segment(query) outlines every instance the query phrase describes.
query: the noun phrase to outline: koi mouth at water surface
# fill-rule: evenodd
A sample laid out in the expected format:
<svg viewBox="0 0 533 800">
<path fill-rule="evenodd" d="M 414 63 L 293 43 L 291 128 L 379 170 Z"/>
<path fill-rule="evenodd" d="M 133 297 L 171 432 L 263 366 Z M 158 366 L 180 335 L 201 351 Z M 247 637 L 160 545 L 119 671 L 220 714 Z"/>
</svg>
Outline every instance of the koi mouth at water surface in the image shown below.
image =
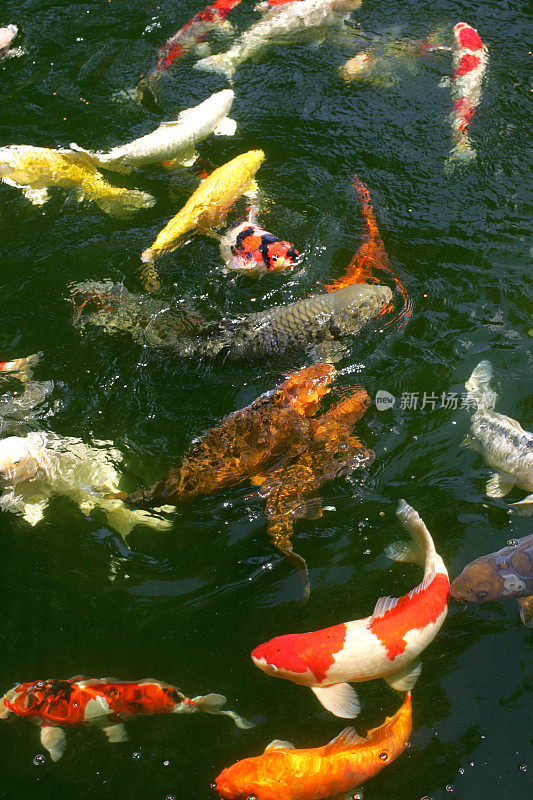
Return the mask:
<svg viewBox="0 0 533 800">
<path fill-rule="evenodd" d="M 365 240 L 355 254 L 343 277 L 326 286 L 326 292 L 333 292 L 346 286 L 361 283 L 380 283 L 379 279 L 374 274 L 374 270 L 381 270 L 390 274 L 404 302 L 403 307 L 400 312 L 384 323 L 383 327 L 387 327 L 397 321 L 399 328 L 404 328 L 411 318 L 413 311 L 412 301 L 407 291 L 391 267 L 383 243 L 370 201 L 369 191 L 361 179 L 355 175 L 352 184 L 359 197 L 365 228 Z M 389 315 L 394 311 L 394 303 L 390 302 L 377 312 L 376 316 L 381 317 Z"/>
</svg>

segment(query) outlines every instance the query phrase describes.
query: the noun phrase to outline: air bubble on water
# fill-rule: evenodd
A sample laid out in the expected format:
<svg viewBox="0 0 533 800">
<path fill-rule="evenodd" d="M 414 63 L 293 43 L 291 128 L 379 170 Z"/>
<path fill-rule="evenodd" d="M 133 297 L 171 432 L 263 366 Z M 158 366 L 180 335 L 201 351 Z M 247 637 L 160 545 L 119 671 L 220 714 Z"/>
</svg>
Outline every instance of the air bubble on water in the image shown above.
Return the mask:
<svg viewBox="0 0 533 800">
<path fill-rule="evenodd" d="M 508 540 L 506 544 L 509 546 L 517 546 L 518 544 L 518 540 L 513 538 L 513 539 Z"/>
<path fill-rule="evenodd" d="M 411 743 L 409 742 L 407 742 L 405 746 L 405 749 L 409 749 L 411 747 Z"/>
<path fill-rule="evenodd" d="M 170 765 L 170 761 L 169 760 L 165 760 L 163 763 L 164 766 L 168 766 Z"/>
<path fill-rule="evenodd" d="M 166 800 L 177 800 L 176 796 L 174 795 L 167 795 L 166 798 Z"/>
<path fill-rule="evenodd" d="M 137 760 L 141 758 L 141 753 L 136 751 L 136 752 L 133 753 L 132 756 L 133 759 Z"/>
<path fill-rule="evenodd" d="M 465 771 L 464 768 L 460 768 L 458 771 L 460 775 L 464 774 Z"/>
<path fill-rule="evenodd" d="M 474 762 L 472 761 L 470 761 L 469 764 L 469 766 L 473 767 L 474 766 Z"/>
<path fill-rule="evenodd" d="M 352 795 L 352 800 L 363 800 L 363 794 L 359 792 L 357 792 Z"/>
<path fill-rule="evenodd" d="M 36 766 L 40 766 L 44 764 L 46 760 L 44 755 L 42 754 L 37 754 L 33 759 L 33 764 Z"/>
<path fill-rule="evenodd" d="M 453 786 L 451 785 L 447 785 L 446 787 L 446 791 L 449 792 L 453 792 L 454 790 Z"/>
<path fill-rule="evenodd" d="M 524 772 L 528 771 L 527 770 L 527 765 L 525 764 L 521 764 L 520 766 L 519 764 L 519 769 Z"/>
</svg>

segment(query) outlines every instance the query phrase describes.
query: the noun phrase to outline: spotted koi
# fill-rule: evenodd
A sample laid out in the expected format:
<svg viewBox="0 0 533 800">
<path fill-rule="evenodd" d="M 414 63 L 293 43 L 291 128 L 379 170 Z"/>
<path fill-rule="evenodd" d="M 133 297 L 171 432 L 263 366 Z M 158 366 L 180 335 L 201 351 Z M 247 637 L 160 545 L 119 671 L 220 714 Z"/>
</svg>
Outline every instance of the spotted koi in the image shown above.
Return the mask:
<svg viewBox="0 0 533 800">
<path fill-rule="evenodd" d="M 30 719 L 41 727 L 41 743 L 48 751 L 53 761 L 59 760 L 64 753 L 66 745 L 65 728 L 93 725 L 102 729 L 110 742 L 125 742 L 129 738 L 122 722 L 141 715 L 202 712 L 229 716 L 238 728 L 254 727 L 251 723 L 232 711 L 221 709 L 227 700 L 223 695 L 213 694 L 189 698 L 172 685 L 152 679 L 144 679 L 140 681 L 119 681 L 113 678 L 87 679 L 81 675 L 65 680 L 51 679 L 20 683 L 5 694 L 0 700 L 0 718 L 6 719 L 13 715 Z"/>
<path fill-rule="evenodd" d="M 276 272 L 292 268 L 302 260 L 300 254 L 290 242 L 283 241 L 256 223 L 258 210 L 255 206 L 249 210 L 248 219 L 233 226 L 221 237 L 220 250 L 227 269 L 249 275 L 256 276 L 269 272 Z"/>
<path fill-rule="evenodd" d="M 163 74 L 173 67 L 175 63 L 204 42 L 210 32 L 217 29 L 231 31 L 232 27 L 227 18 L 230 13 L 242 0 L 214 0 L 214 2 L 208 5 L 194 16 L 184 25 L 159 49 L 157 63 L 153 70 L 146 76 L 141 76 L 136 95 L 141 99 L 147 87 L 153 92 Z"/>
<path fill-rule="evenodd" d="M 378 600 L 372 616 L 308 633 L 279 636 L 257 647 L 252 653 L 252 660 L 264 672 L 311 688 L 323 706 L 337 716 L 347 718 L 356 717 L 361 709 L 357 694 L 349 683 L 384 678 L 391 687 L 399 691 L 411 691 L 422 669 L 418 657 L 437 634 L 446 617 L 449 586 L 448 574 L 441 557 L 437 554 L 430 534 L 417 512 L 401 500 L 397 513 L 398 518 L 409 532 L 413 540 L 411 544 L 397 543 L 386 548 L 388 557 L 397 561 L 409 561 L 424 566 L 424 580 L 416 587 L 402 598 L 384 597 Z"/>
<path fill-rule="evenodd" d="M 454 26 L 454 42 L 452 47 L 454 71 L 451 80 L 451 88 L 453 103 L 453 110 L 451 120 L 452 130 L 455 142 L 447 161 L 447 168 L 451 169 L 456 163 L 472 160 L 477 156 L 469 137 L 469 130 L 470 122 L 481 99 L 482 82 L 488 63 L 488 51 L 475 28 L 464 22 L 460 22 Z"/>
</svg>

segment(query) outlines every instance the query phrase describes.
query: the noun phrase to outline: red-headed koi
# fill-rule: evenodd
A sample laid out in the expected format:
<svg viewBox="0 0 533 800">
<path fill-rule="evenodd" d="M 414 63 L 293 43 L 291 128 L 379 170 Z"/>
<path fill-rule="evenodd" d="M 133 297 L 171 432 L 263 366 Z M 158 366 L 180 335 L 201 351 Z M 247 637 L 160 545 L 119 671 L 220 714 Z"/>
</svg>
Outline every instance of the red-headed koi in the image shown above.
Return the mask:
<svg viewBox="0 0 533 800">
<path fill-rule="evenodd" d="M 448 574 L 441 557 L 437 554 L 430 534 L 417 512 L 402 500 L 396 515 L 411 535 L 412 544 L 395 543 L 385 551 L 392 560 L 423 564 L 425 569 L 423 582 L 402 598 L 384 597 L 378 600 L 372 616 L 307 633 L 279 636 L 257 647 L 252 653 L 252 659 L 259 668 L 268 674 L 310 687 L 324 707 L 339 717 L 352 718 L 358 715 L 360 706 L 357 694 L 349 683 L 384 678 L 391 687 L 399 691 L 408 691 L 414 686 L 422 667 L 417 658 L 437 634 L 446 617 L 449 586 Z"/>
</svg>

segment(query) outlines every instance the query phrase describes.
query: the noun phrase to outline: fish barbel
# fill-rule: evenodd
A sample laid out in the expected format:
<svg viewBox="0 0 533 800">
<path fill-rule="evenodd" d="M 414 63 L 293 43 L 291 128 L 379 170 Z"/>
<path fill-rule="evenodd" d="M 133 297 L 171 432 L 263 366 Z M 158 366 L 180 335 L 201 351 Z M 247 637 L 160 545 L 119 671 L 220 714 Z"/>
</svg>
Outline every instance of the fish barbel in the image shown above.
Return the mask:
<svg viewBox="0 0 533 800">
<path fill-rule="evenodd" d="M 508 598 L 518 598 L 522 622 L 528 627 L 533 627 L 533 533 L 512 543 L 498 551 L 480 557 L 467 564 L 461 573 L 452 583 L 450 589 L 450 596 L 461 601 L 479 603 Z"/>
<path fill-rule="evenodd" d="M 533 433 L 524 430 L 516 420 L 492 410 L 491 406 L 496 402 L 497 394 L 491 390 L 492 366 L 489 361 L 485 360 L 477 365 L 465 386 L 477 404 L 477 410 L 472 417 L 471 426 L 471 433 L 466 436 L 462 444 L 482 454 L 488 466 L 496 470 L 486 484 L 486 493 L 489 497 L 498 498 L 505 497 L 515 485 L 526 491 L 533 492 Z M 510 506 L 520 512 L 528 514 L 533 513 L 533 494 L 529 494 L 525 499 Z"/>
<path fill-rule="evenodd" d="M 128 173 L 136 167 L 172 160 L 176 160 L 188 166 L 195 161 L 195 147 L 212 133 L 232 135 L 235 131 L 237 125 L 228 116 L 234 97 L 234 91 L 226 89 L 212 95 L 200 104 L 181 112 L 176 120 L 162 123 L 157 129 L 146 135 L 124 145 L 116 147 L 106 153 L 86 151 L 74 143 L 69 146 L 77 152 L 84 153 L 96 167 Z"/>
<path fill-rule="evenodd" d="M 141 257 L 143 262 L 152 262 L 161 255 L 175 250 L 182 242 L 185 235 L 197 229 L 201 232 L 208 232 L 222 222 L 229 208 L 246 192 L 256 188 L 254 177 L 265 157 L 263 150 L 252 150 L 238 156 L 215 170 L 202 182 L 184 206 L 159 233 L 153 245 L 144 251 Z"/>
<path fill-rule="evenodd" d="M 334 715 L 352 719 L 359 714 L 360 706 L 357 694 L 350 683 L 382 678 L 396 691 L 410 691 L 421 673 L 419 656 L 437 634 L 446 617 L 449 585 L 448 575 L 442 559 L 436 552 L 431 535 L 418 513 L 402 499 L 396 515 L 411 535 L 412 543 L 394 543 L 386 551 L 387 556 L 396 561 L 407 561 L 424 566 L 424 577 L 421 583 L 402 598 L 383 597 L 379 599 L 371 617 L 339 624 L 317 631 L 279 636 L 255 648 L 251 655 L 256 666 L 269 675 L 289 680 L 297 684 L 310 687 L 321 704 Z"/>
<path fill-rule="evenodd" d="M 231 79 L 236 67 L 248 59 L 258 55 L 273 44 L 293 45 L 314 37 L 318 38 L 329 30 L 340 29 L 347 13 L 361 6 L 361 0 L 301 0 L 300 2 L 287 3 L 267 8 L 262 19 L 238 37 L 230 49 L 226 52 L 204 58 L 195 63 L 195 68 L 222 73 Z"/>
<path fill-rule="evenodd" d="M 320 400 L 329 390 L 335 371 L 330 364 L 319 364 L 296 371 L 274 390 L 260 396 L 252 404 L 229 415 L 218 425 L 192 444 L 185 456 L 148 492 L 141 491 L 127 497 L 127 503 L 144 508 L 166 504 L 177 505 L 203 495 L 208 495 L 226 487 L 234 486 L 255 475 L 291 452 L 299 452 L 306 447 L 310 425 L 307 418 L 315 413 Z"/>
<path fill-rule="evenodd" d="M 0 178 L 6 183 L 22 190 L 24 195 L 34 204 L 42 206 L 48 199 L 48 188 L 52 186 L 76 189 L 79 200 L 86 198 L 95 202 L 104 212 L 118 216 L 126 216 L 142 208 L 152 207 L 156 200 L 145 192 L 116 187 L 106 182 L 88 158 L 83 154 L 67 150 L 42 148 L 29 145 L 13 145 L 0 148 Z"/>
<path fill-rule="evenodd" d="M 30 719 L 41 727 L 41 743 L 49 751 L 52 761 L 58 761 L 64 753 L 66 745 L 66 728 L 89 725 L 100 728 L 111 743 L 127 741 L 128 737 L 123 722 L 142 715 L 192 713 L 201 712 L 231 717 L 237 727 L 246 730 L 254 725 L 234 712 L 222 708 L 227 699 L 221 694 L 211 694 L 189 698 L 172 685 L 153 679 L 145 679 L 138 681 L 120 681 L 114 678 L 102 678 L 88 679 L 81 675 L 66 680 L 50 679 L 18 684 L 0 699 L 0 719 L 7 719 L 12 715 Z"/>
<path fill-rule="evenodd" d="M 411 697 L 409 692 L 402 705 L 393 717 L 387 718 L 381 726 L 368 731 L 367 737 L 360 737 L 353 728 L 348 727 L 325 746 L 305 749 L 296 749 L 292 743 L 278 740 L 271 741 L 261 756 L 246 758 L 223 770 L 211 786 L 225 800 L 310 800 L 347 800 L 352 797 L 352 792 L 364 782 L 377 774 L 400 755 L 407 745 L 412 729 L 412 716 Z"/>
</svg>

